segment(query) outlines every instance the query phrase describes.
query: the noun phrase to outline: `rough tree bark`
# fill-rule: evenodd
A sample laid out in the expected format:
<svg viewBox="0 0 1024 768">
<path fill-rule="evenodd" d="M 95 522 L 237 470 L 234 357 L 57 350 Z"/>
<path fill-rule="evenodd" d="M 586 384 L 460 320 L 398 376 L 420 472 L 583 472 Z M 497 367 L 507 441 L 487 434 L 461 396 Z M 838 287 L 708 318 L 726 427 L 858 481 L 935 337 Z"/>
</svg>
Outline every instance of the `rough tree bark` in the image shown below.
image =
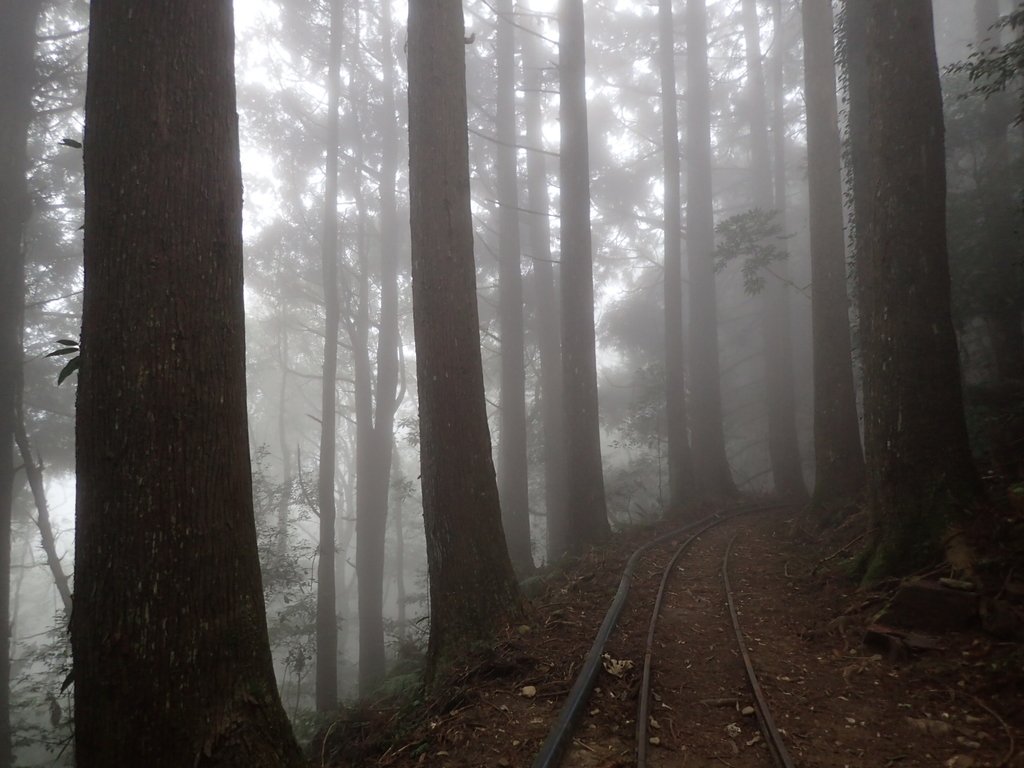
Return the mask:
<svg viewBox="0 0 1024 768">
<path fill-rule="evenodd" d="M 95 0 L 90 5 L 89 71 L 86 97 L 84 294 L 77 420 L 77 486 L 75 607 L 70 626 L 74 660 L 76 764 L 85 768 L 116 765 L 179 766 L 300 766 L 304 763 L 279 700 L 268 641 L 256 539 L 247 433 L 241 226 L 242 196 L 234 80 L 232 3 L 222 0 L 196 4 Z"/>
<path fill-rule="evenodd" d="M 706 0 L 687 0 L 686 13 L 687 71 L 686 137 L 687 183 L 686 239 L 690 289 L 690 318 L 692 446 L 695 479 L 699 496 L 705 498 L 734 496 L 736 491 L 725 450 L 720 385 L 720 370 L 717 331 L 717 304 L 715 292 L 714 253 L 715 245 L 710 127 L 710 106 Z"/>
<path fill-rule="evenodd" d="M 24 287 L 23 227 L 32 212 L 27 181 L 28 166 L 27 143 L 29 126 L 33 117 L 32 96 L 36 80 L 35 61 L 36 27 L 41 7 L 37 0 L 0 0 L 0 124 L 0 768 L 12 765 L 12 743 L 10 725 L 10 610 L 11 530 L 15 460 L 14 447 L 20 397 Z"/>
<path fill-rule="evenodd" d="M 484 396 L 470 202 L 463 13 L 460 0 L 419 0 L 409 5 L 408 30 L 410 165 L 413 303 L 420 419 L 420 459 L 431 606 L 427 680 L 437 683 L 438 671 L 469 653 L 477 643 L 489 643 L 500 629 L 521 612 L 519 592 L 503 536 Z"/>
<path fill-rule="evenodd" d="M 858 253 L 859 291 L 864 366 L 865 442 L 869 502 L 876 530 L 865 567 L 866 578 L 912 570 L 944 552 L 957 566 L 964 566 L 958 526 L 981 492 L 969 447 L 964 417 L 958 353 L 950 312 L 950 287 L 945 223 L 946 190 L 943 115 L 930 0 L 848 0 L 849 23 L 861 25 L 865 53 L 863 67 L 850 70 L 850 89 L 862 97 L 854 105 L 870 110 L 853 124 L 866 132 L 854 149 L 866 153 L 854 163 L 871 193 L 857 198 L 861 248 Z"/>
<path fill-rule="evenodd" d="M 545 155 L 540 150 L 543 146 L 543 92 L 545 83 L 544 72 L 549 65 L 542 42 L 532 35 L 523 35 L 522 39 L 527 84 L 525 102 L 527 143 L 531 148 L 527 155 L 528 200 L 531 222 L 529 229 L 530 247 L 532 253 L 536 303 L 536 335 L 540 360 L 540 379 L 547 542 L 547 558 L 550 563 L 566 553 L 569 545 L 565 487 L 564 434 L 562 399 L 561 319 L 551 246 L 549 212 L 548 173 Z"/>
<path fill-rule="evenodd" d="M 858 497 L 864 489 L 865 474 L 852 364 L 843 211 L 840 138 L 836 93 L 834 20 L 831 0 L 803 0 L 802 6 L 808 158 L 809 216 L 812 294 L 812 329 L 814 396 L 815 504 L 825 507 Z"/>
<path fill-rule="evenodd" d="M 604 487 L 598 407 L 592 249 L 590 222 L 590 175 L 587 106 L 585 88 L 585 57 L 584 12 L 582 0 L 559 0 L 559 80 L 561 247 L 561 265 L 562 331 L 565 486 L 571 544 L 575 549 L 601 539 L 610 533 Z"/>
<path fill-rule="evenodd" d="M 320 449 L 318 471 L 319 534 L 317 576 L 315 703 L 318 712 L 327 712 L 338 708 L 337 665 L 338 642 L 335 569 L 336 549 L 336 519 L 335 484 L 337 457 L 336 442 L 336 421 L 338 350 L 340 318 L 338 275 L 338 173 L 340 74 L 342 39 L 342 0 L 332 0 L 329 7 L 330 23 L 328 65 L 327 125 L 325 158 L 326 172 L 323 210 L 322 267 L 325 319 L 325 336 L 322 381 Z"/>
<path fill-rule="evenodd" d="M 533 570 L 530 532 L 525 391 L 523 296 L 519 223 L 517 141 L 515 100 L 516 90 L 513 0 L 496 0 L 497 30 L 496 52 L 497 66 L 496 95 L 496 181 L 499 205 L 499 310 L 501 365 L 498 480 L 505 535 L 513 565 L 520 574 Z"/>
</svg>

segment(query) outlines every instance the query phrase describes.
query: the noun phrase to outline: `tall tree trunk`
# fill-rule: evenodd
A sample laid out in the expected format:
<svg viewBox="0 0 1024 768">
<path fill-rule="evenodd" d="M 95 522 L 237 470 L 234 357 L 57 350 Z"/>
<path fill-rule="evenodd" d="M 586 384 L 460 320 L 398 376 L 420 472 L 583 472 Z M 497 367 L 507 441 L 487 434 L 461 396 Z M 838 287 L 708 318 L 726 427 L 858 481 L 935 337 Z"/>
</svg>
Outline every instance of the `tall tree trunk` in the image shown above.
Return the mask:
<svg viewBox="0 0 1024 768">
<path fill-rule="evenodd" d="M 797 441 L 792 373 L 792 344 L 790 336 L 788 297 L 784 262 L 779 262 L 765 276 L 765 290 L 761 303 L 765 358 L 765 376 L 767 400 L 769 456 L 776 493 L 799 500 L 806 497 Z M 781 101 L 782 94 L 781 67 L 777 70 L 776 96 L 780 103 L 776 104 L 775 135 L 775 181 L 774 185 L 768 125 L 768 99 L 760 40 L 761 29 L 756 0 L 743 0 L 742 8 L 746 50 L 748 94 L 751 119 L 751 141 L 753 205 L 764 211 L 776 210 L 779 224 L 785 227 L 785 124 Z M 776 17 L 775 51 L 777 60 L 781 63 L 782 50 L 781 19 Z"/>
<path fill-rule="evenodd" d="M 316 645 L 316 681 L 315 704 L 318 712 L 330 712 L 338 707 L 337 664 L 338 642 L 335 572 L 336 546 L 336 519 L 335 484 L 337 457 L 336 444 L 336 418 L 338 351 L 340 316 L 338 277 L 338 225 L 337 216 L 338 194 L 339 105 L 342 22 L 342 0 L 330 0 L 330 34 L 328 60 L 327 132 L 326 143 L 326 173 L 323 214 L 322 266 L 325 318 L 325 337 L 322 381 L 321 426 L 318 478 L 319 534 L 317 580 Z"/>
<path fill-rule="evenodd" d="M 765 300 L 766 326 L 765 343 L 769 425 L 769 449 L 776 491 L 783 496 L 798 502 L 807 501 L 808 493 L 804 478 L 798 438 L 789 293 L 790 289 L 788 261 L 784 260 L 774 265 L 771 274 L 767 275 Z M 786 174 L 787 128 L 785 113 L 785 78 L 786 28 L 781 0 L 773 0 L 774 36 L 774 55 L 772 59 L 772 128 L 774 168 L 773 204 L 782 233 L 787 232 L 787 178 Z"/>
<path fill-rule="evenodd" d="M 287 388 L 289 361 L 287 330 L 284 326 L 285 319 L 282 312 L 280 319 L 282 326 L 279 330 L 279 350 L 280 375 L 278 413 L 278 436 L 281 455 L 282 478 L 281 485 L 281 496 L 278 501 L 276 546 L 278 554 L 282 556 L 287 554 L 289 543 L 289 514 L 293 482 L 291 456 L 287 433 Z"/>
<path fill-rule="evenodd" d="M 841 152 L 836 93 L 834 23 L 831 0 L 804 0 L 802 7 L 808 159 L 809 211 L 812 292 L 815 478 L 814 503 L 825 506 L 857 497 L 863 492 L 865 476 L 852 364 L 842 199 Z"/>
<path fill-rule="evenodd" d="M 381 258 L 380 329 L 378 334 L 376 383 L 374 395 L 375 409 L 365 416 L 371 427 L 364 437 L 366 450 L 358 449 L 366 460 L 361 462 L 358 477 L 357 545 L 356 558 L 359 581 L 359 612 L 360 646 L 359 684 L 361 694 L 366 695 L 379 685 L 385 673 L 383 606 L 384 566 L 390 477 L 394 446 L 394 417 L 398 404 L 397 394 L 399 365 L 398 344 L 398 221 L 395 189 L 398 151 L 397 116 L 394 99 L 394 68 L 391 34 L 390 3 L 385 3 L 382 12 L 381 34 L 384 42 L 381 61 L 383 69 L 382 91 L 386 116 L 381 127 L 383 150 L 380 184 Z M 364 317 L 364 330 L 368 331 L 368 317 Z"/>
<path fill-rule="evenodd" d="M 527 155 L 528 195 L 531 223 L 529 230 L 535 285 L 536 307 L 536 332 L 540 362 L 540 385 L 547 542 L 547 560 L 552 563 L 569 549 L 569 534 L 565 490 L 564 432 L 562 399 L 561 318 L 551 247 L 549 212 L 550 208 L 547 162 L 543 153 L 543 110 L 544 70 L 548 63 L 541 40 L 531 35 L 524 35 L 523 43 L 527 88 L 525 101 L 527 144 L 532 148 Z"/>
<path fill-rule="evenodd" d="M 470 200 L 463 12 L 460 0 L 419 0 L 409 5 L 408 42 L 413 305 L 420 418 L 420 459 L 431 607 L 427 679 L 436 684 L 438 670 L 465 656 L 477 644 L 490 642 L 509 619 L 520 614 L 520 596 L 504 539 L 487 421 L 480 345 Z"/>
<path fill-rule="evenodd" d="M 742 22 L 744 35 L 747 82 L 747 105 L 750 115 L 750 136 L 752 201 L 754 206 L 764 211 L 772 210 L 773 201 L 772 171 L 768 125 L 768 109 L 763 61 L 760 45 L 760 22 L 758 14 L 757 0 L 742 0 Z"/>
<path fill-rule="evenodd" d="M 242 261 L 242 195 L 234 79 L 234 34 L 231 2 L 224 0 L 195 4 L 94 0 L 90 6 L 89 70 L 86 96 L 84 292 L 77 418 L 77 488 L 75 602 L 70 631 L 74 659 L 76 763 L 83 768 L 119 765 L 163 767 L 300 766 L 304 764 L 279 699 L 268 640 L 256 538 L 247 429 Z"/>
<path fill-rule="evenodd" d="M 33 116 L 32 97 L 36 79 L 35 58 L 36 27 L 41 7 L 39 0 L 0 0 L 0 119 L 0 768 L 12 765 L 12 742 L 10 724 L 10 611 L 11 531 L 13 496 L 15 434 L 21 383 L 23 310 L 25 290 L 23 228 L 31 213 L 31 201 L 27 184 L 28 164 L 27 148 L 28 130 Z"/>
<path fill-rule="evenodd" d="M 687 0 L 686 14 L 687 68 L 687 118 L 686 141 L 687 171 L 687 210 L 686 217 L 688 266 L 690 281 L 690 332 L 692 407 L 692 451 L 697 492 L 704 498 L 735 495 L 736 489 L 726 455 L 723 430 L 714 263 L 715 236 L 714 229 L 708 52 L 707 35 L 707 14 L 705 0 Z"/>
<path fill-rule="evenodd" d="M 693 459 L 690 451 L 686 405 L 686 388 L 684 370 L 684 343 L 681 232 L 680 157 L 677 105 L 675 57 L 675 39 L 672 0 L 659 0 L 659 62 L 661 85 L 662 141 L 664 160 L 664 274 L 666 429 L 668 448 L 669 500 L 667 512 L 670 517 L 678 517 L 695 497 Z"/>
<path fill-rule="evenodd" d="M 610 532 L 604 488 L 596 370 L 596 346 L 592 249 L 590 221 L 590 175 L 587 106 L 585 88 L 585 56 L 584 13 L 582 0 L 559 0 L 559 35 L 561 262 L 563 389 L 566 494 L 571 545 L 578 548 L 607 536 Z"/>
<path fill-rule="evenodd" d="M 406 585 L 405 584 L 404 509 L 405 493 L 400 491 L 393 496 L 393 524 L 395 537 L 394 552 L 394 562 L 396 585 L 396 603 L 397 607 L 396 622 L 396 630 L 397 640 L 400 651 L 406 642 L 408 629 Z M 405 483 L 405 476 L 402 470 L 399 455 L 395 452 L 393 466 L 393 485 L 400 489 Z"/>
<path fill-rule="evenodd" d="M 850 23 L 863 24 L 865 67 L 850 71 L 851 89 L 860 95 L 857 106 L 868 105 L 869 113 L 853 124 L 867 131 L 855 147 L 867 154 L 855 162 L 855 170 L 864 169 L 871 194 L 856 200 L 865 206 L 859 264 L 861 317 L 868 329 L 862 337 L 865 374 L 865 440 L 869 501 L 876 529 L 866 573 L 869 579 L 892 572 L 906 572 L 931 561 L 946 546 L 948 556 L 955 560 L 961 537 L 955 535 L 968 507 L 980 497 L 980 485 L 969 448 L 963 409 L 958 353 L 950 309 L 950 287 L 946 235 L 946 190 L 943 115 L 930 0 L 905 0 L 897 4 L 879 0 L 849 0 Z"/>
<path fill-rule="evenodd" d="M 499 202 L 499 297 L 501 377 L 498 478 L 504 529 L 510 556 L 518 573 L 529 572 L 533 567 L 531 546 L 527 467 L 523 299 L 519 221 L 517 143 L 515 99 L 516 87 L 513 0 L 496 0 L 497 28 L 496 137 L 496 179 Z"/>
</svg>

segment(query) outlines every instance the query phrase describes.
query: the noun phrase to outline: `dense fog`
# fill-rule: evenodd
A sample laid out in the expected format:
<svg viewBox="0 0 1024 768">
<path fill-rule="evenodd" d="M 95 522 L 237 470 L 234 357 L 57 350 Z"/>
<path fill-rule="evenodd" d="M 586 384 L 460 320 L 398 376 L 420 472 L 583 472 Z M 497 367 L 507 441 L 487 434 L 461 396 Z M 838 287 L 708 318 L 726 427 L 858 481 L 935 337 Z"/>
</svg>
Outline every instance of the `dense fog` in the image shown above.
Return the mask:
<svg viewBox="0 0 1024 768">
<path fill-rule="evenodd" d="M 333 533 L 337 699 L 371 698 L 410 680 L 426 647 L 430 604 L 420 479 L 421 464 L 411 278 L 406 2 L 244 0 L 235 4 L 237 102 L 244 192 L 244 280 L 249 447 L 270 642 L 281 698 L 302 742 L 317 728 L 317 662 L 324 635 L 322 536 Z M 677 6 L 674 21 L 679 193 L 667 194 L 658 3 L 590 0 L 584 2 L 590 222 L 600 450 L 611 530 L 659 520 L 675 504 L 666 399 L 666 330 L 666 199 L 679 201 L 681 307 L 673 339 L 683 346 L 684 397 L 698 478 L 711 459 L 697 435 L 711 412 L 700 390 L 716 353 L 726 477 L 694 503 L 734 492 L 808 499 L 815 486 L 814 377 L 804 41 L 800 4 L 792 0 L 707 0 L 706 33 L 715 252 L 713 330 L 690 313 L 710 296 L 695 284 L 688 249 L 693 189 L 687 14 Z M 555 0 L 516 3 L 464 3 L 470 185 L 479 326 L 487 415 L 506 529 L 520 524 L 523 538 L 508 543 L 513 566 L 522 579 L 558 558 L 567 546 L 548 514 L 561 454 L 546 393 L 559 386 L 562 211 L 560 163 L 568 150 L 559 120 L 559 9 Z M 11 720 L 18 765 L 70 765 L 70 659 L 60 578 L 75 580 L 75 372 L 56 382 L 76 342 L 82 314 L 83 150 L 88 4 L 42 2 L 38 18 L 29 143 L 30 214 L 24 226 L 23 426 L 14 463 L 11 562 Z M 943 87 L 952 308 L 975 454 L 985 455 L 986 388 L 1002 380 L 1006 339 L 991 308 L 1005 307 L 1019 339 L 1021 314 L 1019 86 L 985 97 L 957 63 L 1018 36 L 1020 29 L 987 30 L 1013 3 L 934 0 L 935 36 Z M 862 383 L 851 227 L 845 229 L 854 382 Z M 845 70 L 837 64 L 847 224 L 852 206 Z M 1004 143 L 1002 168 L 986 160 L 993 119 Z M 334 453 L 334 475 L 324 487 L 324 457 Z M 325 360 L 325 339 L 336 341 L 337 361 Z M 42 483 L 30 488 L 29 456 Z"/>
</svg>

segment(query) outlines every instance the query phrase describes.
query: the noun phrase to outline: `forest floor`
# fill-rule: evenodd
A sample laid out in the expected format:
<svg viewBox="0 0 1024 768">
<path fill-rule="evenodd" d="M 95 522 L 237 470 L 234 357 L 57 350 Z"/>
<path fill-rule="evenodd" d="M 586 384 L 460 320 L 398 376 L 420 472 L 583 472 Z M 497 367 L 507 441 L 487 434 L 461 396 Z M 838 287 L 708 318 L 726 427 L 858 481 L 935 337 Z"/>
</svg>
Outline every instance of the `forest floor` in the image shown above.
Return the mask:
<svg viewBox="0 0 1024 768">
<path fill-rule="evenodd" d="M 853 537 L 847 528 L 825 536 L 808 532 L 795 512 L 782 510 L 739 518 L 704 533 L 677 565 L 656 634 L 648 764 L 654 766 L 750 768 L 772 764 L 754 716 L 742 714 L 752 702 L 730 620 L 720 571 L 726 543 L 735 536 L 730 572 L 741 623 L 757 674 L 794 763 L 801 768 L 1024 766 L 1024 751 L 1017 748 L 1024 729 L 1024 652 L 1018 642 L 1001 641 L 975 627 L 936 635 L 915 635 L 928 649 L 912 649 L 898 642 L 882 649 L 864 646 L 865 632 L 893 592 L 894 582 L 863 590 L 848 577 L 841 550 Z M 357 713 L 338 725 L 323 754 L 338 754 L 336 765 L 470 767 L 531 765 L 554 722 L 616 590 L 624 563 L 635 548 L 673 527 L 662 525 L 629 530 L 543 577 L 523 624 L 512 628 L 496 648 L 453 673 L 441 696 L 416 706 Z M 640 559 L 627 605 L 606 649 L 609 654 L 562 765 L 578 768 L 610 768 L 635 765 L 634 743 L 637 696 L 651 601 L 673 547 L 670 541 Z"/>
</svg>

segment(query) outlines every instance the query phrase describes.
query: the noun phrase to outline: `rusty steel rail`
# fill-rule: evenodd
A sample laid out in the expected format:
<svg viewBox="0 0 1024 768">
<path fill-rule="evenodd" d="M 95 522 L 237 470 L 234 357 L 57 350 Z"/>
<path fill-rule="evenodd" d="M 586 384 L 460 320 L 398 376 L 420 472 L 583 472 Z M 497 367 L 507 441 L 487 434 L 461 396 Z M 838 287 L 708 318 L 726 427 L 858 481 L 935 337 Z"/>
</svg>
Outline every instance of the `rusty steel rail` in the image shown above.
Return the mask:
<svg viewBox="0 0 1024 768">
<path fill-rule="evenodd" d="M 781 768 L 795 768 L 781 735 L 774 722 L 769 705 L 758 681 L 741 627 L 729 579 L 729 559 L 736 535 L 729 542 L 724 555 L 721 569 L 728 605 L 737 642 L 740 649 L 750 688 L 754 697 L 758 722 L 774 762 Z"/>
<path fill-rule="evenodd" d="M 556 768 L 560 763 L 565 749 L 588 698 L 594 687 L 601 667 L 601 658 L 609 638 L 623 610 L 631 585 L 633 574 L 641 556 L 649 550 L 665 542 L 697 530 L 683 545 L 682 550 L 698 536 L 710 528 L 737 517 L 755 512 L 771 510 L 790 506 L 786 504 L 744 506 L 718 512 L 657 537 L 634 551 L 627 562 L 616 593 L 595 638 L 594 642 L 548 736 L 533 763 L 533 768 Z M 645 674 L 649 677 L 649 663 L 645 660 Z M 673 561 L 678 560 L 679 552 Z"/>
</svg>

